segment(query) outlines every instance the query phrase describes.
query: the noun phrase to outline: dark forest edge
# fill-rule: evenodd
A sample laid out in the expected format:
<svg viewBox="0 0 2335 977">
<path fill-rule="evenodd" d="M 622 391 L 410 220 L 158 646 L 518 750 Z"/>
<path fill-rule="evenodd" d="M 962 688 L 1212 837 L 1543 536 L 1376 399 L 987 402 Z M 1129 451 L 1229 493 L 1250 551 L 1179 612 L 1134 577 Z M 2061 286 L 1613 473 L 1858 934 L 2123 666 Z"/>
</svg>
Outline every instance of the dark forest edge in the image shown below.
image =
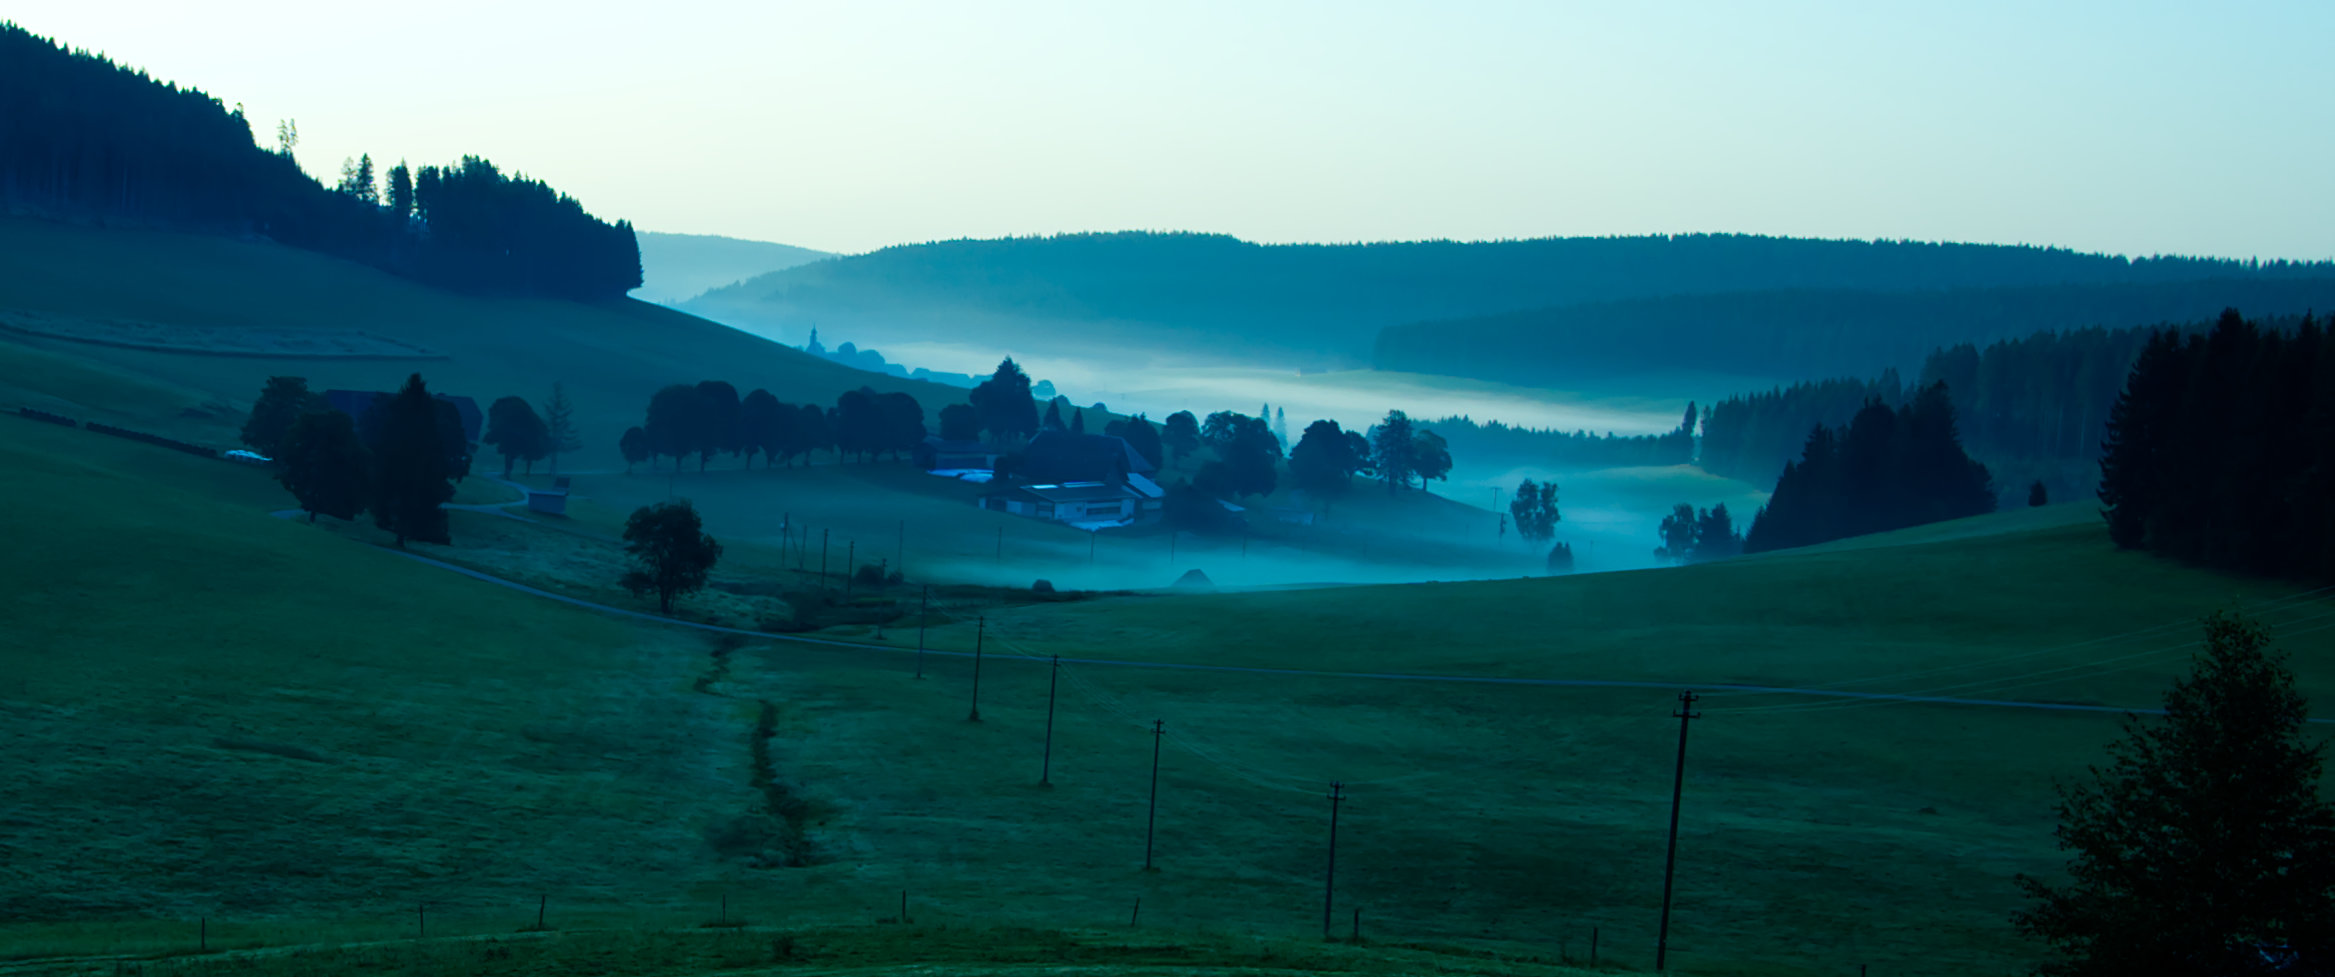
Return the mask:
<svg viewBox="0 0 2335 977">
<path fill-rule="evenodd" d="M 8 23 L 0 23 L 0 212 L 44 218 L 126 224 L 206 234 L 254 236 L 363 263 L 430 284 L 472 291 L 592 300 L 619 298 L 642 283 L 637 242 L 629 222 L 604 223 L 543 182 L 504 172 L 480 157 L 467 157 L 449 166 L 393 167 L 376 175 L 369 156 L 346 167 L 338 187 L 327 188 L 303 172 L 292 155 L 298 140 L 294 124 L 279 124 L 276 152 L 259 148 L 239 105 L 232 110 L 200 91 L 165 83 L 86 51 L 72 51 Z"/>
<path fill-rule="evenodd" d="M 1372 363 L 1376 369 L 1452 376 L 1532 386 L 1577 384 L 1614 371 L 1658 370 L 1775 377 L 1851 375 L 1881 367 L 1911 368 L 1932 349 L 1966 343 L 1984 343 L 2073 326 L 2123 328 L 2208 319 L 2230 305 L 2274 316 L 2335 307 L 2335 264 L 2151 259 L 2133 262 L 2127 279 L 2008 287 L 1966 287 L 1934 290 L 1806 289 L 1654 297 L 1389 326 L 1380 332 Z M 2164 280 L 2166 272 L 2195 275 L 2185 280 Z"/>
<path fill-rule="evenodd" d="M 2193 322 L 2118 329 L 2093 328 L 2043 332 L 1980 346 L 1964 343 L 1931 351 L 1911 389 L 1890 369 L 1869 380 L 1845 377 L 1803 382 L 1763 392 L 1733 396 L 1712 405 L 1704 416 L 1698 465 L 1711 473 L 1764 485 L 1797 456 L 1811 427 L 1843 425 L 1872 399 L 1892 406 L 1904 404 L 1913 391 L 1943 382 L 1952 394 L 1965 446 L 1994 470 L 1999 487 L 2042 485 L 2052 498 L 2088 497 L 2096 487 L 2103 426 L 2137 358 L 2153 333 L 2201 334 L 2212 328 L 2212 319 Z M 2292 334 L 2308 316 L 2268 316 L 2259 320 L 2263 329 Z"/>
<path fill-rule="evenodd" d="M 2290 329 L 2273 328 L 2229 310 L 2207 332 L 2159 330 L 2150 334 L 2107 421 L 2099 494 L 2112 539 L 2121 547 L 2149 551 L 2208 566 L 2266 575 L 2326 579 L 2335 571 L 2335 406 L 2335 347 L 2318 321 L 2307 317 Z"/>
</svg>

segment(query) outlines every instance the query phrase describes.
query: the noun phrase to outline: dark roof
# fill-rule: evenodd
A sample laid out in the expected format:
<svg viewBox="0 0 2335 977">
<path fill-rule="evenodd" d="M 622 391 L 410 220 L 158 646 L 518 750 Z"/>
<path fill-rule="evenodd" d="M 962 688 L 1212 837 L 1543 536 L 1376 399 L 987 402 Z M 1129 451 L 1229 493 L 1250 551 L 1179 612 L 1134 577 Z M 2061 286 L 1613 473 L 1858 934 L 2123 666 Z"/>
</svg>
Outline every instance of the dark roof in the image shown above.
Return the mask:
<svg viewBox="0 0 2335 977">
<path fill-rule="evenodd" d="M 348 415 L 354 420 L 361 420 L 377 399 L 393 396 L 389 392 L 335 389 L 325 391 L 322 396 L 329 406 Z M 485 416 L 472 398 L 458 395 L 433 394 L 436 399 L 450 403 L 455 407 L 461 419 L 466 440 L 475 443 L 480 440 Z"/>
<path fill-rule="evenodd" d="M 1157 469 L 1121 437 L 1097 434 L 1078 434 L 1048 429 L 1032 439 L 1025 450 L 1020 475 L 1031 482 L 1103 481 L 1129 473 L 1149 473 Z"/>
</svg>

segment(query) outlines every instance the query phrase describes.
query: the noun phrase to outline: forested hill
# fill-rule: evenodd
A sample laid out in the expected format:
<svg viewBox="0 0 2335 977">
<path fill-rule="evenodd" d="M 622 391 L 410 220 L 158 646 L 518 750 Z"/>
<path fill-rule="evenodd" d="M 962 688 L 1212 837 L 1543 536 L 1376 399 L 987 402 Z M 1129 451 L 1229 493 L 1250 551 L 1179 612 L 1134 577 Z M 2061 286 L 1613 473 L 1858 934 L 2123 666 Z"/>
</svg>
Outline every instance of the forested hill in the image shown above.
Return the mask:
<svg viewBox="0 0 2335 977">
<path fill-rule="evenodd" d="M 639 254 L 631 226 L 598 221 L 575 200 L 540 182 L 504 173 L 485 160 L 469 156 L 450 166 L 375 166 L 370 157 L 350 163 L 337 186 L 328 188 L 306 175 L 295 161 L 296 128 L 280 127 L 274 153 L 258 146 L 245 116 L 198 90 L 166 84 L 87 52 L 71 51 L 7 23 L 0 23 L 0 213 L 204 233 L 254 236 L 362 262 L 426 282 L 469 290 L 592 299 L 617 298 L 640 284 Z"/>
<path fill-rule="evenodd" d="M 665 233 L 646 231 L 637 233 L 644 283 L 633 295 L 641 300 L 666 304 L 679 303 L 711 289 L 733 284 L 759 275 L 831 257 L 831 253 L 777 243 L 709 235 Z"/>
<path fill-rule="evenodd" d="M 2130 259 L 2039 247 L 1705 235 L 1538 239 L 1472 243 L 1441 241 L 1339 245 L 1260 245 L 1221 235 L 1124 232 L 907 245 L 781 271 L 709 293 L 686 306 L 699 314 L 777 330 L 796 342 L 814 321 L 826 334 L 868 343 L 946 340 L 974 330 L 986 340 L 1099 345 L 1181 343 L 1184 352 L 1279 353 L 1358 364 L 1369 357 L 1379 328 L 1407 322 L 1661 296 L 1786 289 L 1928 290 L 2064 283 L 2159 283 L 2218 277 L 2272 278 L 2335 273 L 2335 268 L 2183 258 Z M 1915 356 L 1936 343 L 1914 342 Z"/>
<path fill-rule="evenodd" d="M 1870 374 L 1891 366 L 1912 374 L 1932 348 L 2029 335 L 2040 331 L 2100 326 L 2115 328 L 2210 319 L 2222 308 L 2236 306 L 2275 316 L 2335 308 L 2335 266 L 2134 262 L 2133 275 L 2149 276 L 2162 267 L 2218 268 L 2243 275 L 2186 281 L 2148 281 L 1920 291 L 1794 290 L 1643 299 L 1402 325 L 1381 331 L 1372 364 L 1379 369 L 1450 375 L 1530 385 L 1573 383 L 1597 375 L 1653 368 L 1789 378 Z"/>
</svg>

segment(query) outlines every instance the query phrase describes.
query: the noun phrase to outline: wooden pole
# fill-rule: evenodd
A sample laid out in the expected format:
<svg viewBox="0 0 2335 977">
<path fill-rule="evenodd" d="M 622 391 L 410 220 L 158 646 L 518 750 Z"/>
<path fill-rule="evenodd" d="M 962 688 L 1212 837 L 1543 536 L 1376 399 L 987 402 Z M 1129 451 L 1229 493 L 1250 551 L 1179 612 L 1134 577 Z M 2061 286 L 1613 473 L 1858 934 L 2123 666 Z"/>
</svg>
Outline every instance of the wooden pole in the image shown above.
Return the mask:
<svg viewBox="0 0 2335 977">
<path fill-rule="evenodd" d="M 983 640 L 985 632 L 985 614 L 977 619 L 977 627 L 976 650 L 973 673 L 971 706 L 968 721 L 979 722 L 978 699 L 982 659 Z"/>
<path fill-rule="evenodd" d="M 1164 735 L 1164 720 L 1155 719 L 1154 726 L 1155 746 L 1151 782 L 1149 808 L 1147 823 L 1145 871 L 1150 871 L 1154 868 L 1153 857 L 1156 820 L 1156 807 L 1161 740 Z"/>
<path fill-rule="evenodd" d="M 1044 745 L 1044 754 L 1042 766 L 1041 785 L 1050 786 L 1051 735 L 1054 724 L 1055 705 L 1059 676 L 1059 655 L 1052 658 L 1049 688 L 1049 701 L 1045 731 Z"/>
<path fill-rule="evenodd" d="M 916 661 L 916 679 L 922 679 L 925 647 L 925 637 L 928 618 L 929 596 L 929 585 L 923 585 L 920 601 L 917 654 Z"/>
<path fill-rule="evenodd" d="M 1344 799 L 1342 795 L 1343 782 L 1333 782 L 1330 798 L 1332 802 L 1332 815 L 1330 820 L 1329 853 L 1325 878 L 1324 935 L 1327 940 L 1332 934 L 1335 859 L 1338 813 Z"/>
</svg>

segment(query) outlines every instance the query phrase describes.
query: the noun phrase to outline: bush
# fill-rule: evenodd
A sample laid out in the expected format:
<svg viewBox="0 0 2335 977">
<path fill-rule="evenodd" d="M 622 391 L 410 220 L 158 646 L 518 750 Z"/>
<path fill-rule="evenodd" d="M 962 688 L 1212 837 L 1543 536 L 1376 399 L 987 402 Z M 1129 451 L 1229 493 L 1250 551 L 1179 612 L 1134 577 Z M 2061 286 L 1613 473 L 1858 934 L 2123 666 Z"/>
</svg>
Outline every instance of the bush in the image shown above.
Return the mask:
<svg viewBox="0 0 2335 977">
<path fill-rule="evenodd" d="M 861 566 L 853 573 L 853 582 L 857 585 L 871 587 L 882 587 L 889 579 L 883 566 L 870 564 Z"/>
<path fill-rule="evenodd" d="M 1036 593 L 1056 593 L 1056 588 L 1048 579 L 1038 579 L 1033 584 L 1031 590 Z"/>
</svg>

